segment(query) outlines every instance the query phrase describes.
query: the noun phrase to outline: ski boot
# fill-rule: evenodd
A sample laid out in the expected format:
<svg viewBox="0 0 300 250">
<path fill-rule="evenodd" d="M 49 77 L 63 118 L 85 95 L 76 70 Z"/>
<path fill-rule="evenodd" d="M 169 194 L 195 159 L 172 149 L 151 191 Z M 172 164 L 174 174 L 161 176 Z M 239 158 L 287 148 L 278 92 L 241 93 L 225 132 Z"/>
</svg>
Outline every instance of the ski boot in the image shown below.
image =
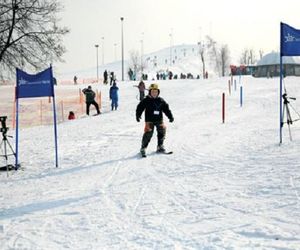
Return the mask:
<svg viewBox="0 0 300 250">
<path fill-rule="evenodd" d="M 142 157 L 146 157 L 146 153 L 145 149 L 147 148 L 141 148 L 140 151 L 140 153 Z"/>
<path fill-rule="evenodd" d="M 165 153 L 166 151 L 163 145 L 158 145 L 157 148 L 157 153 Z"/>
</svg>

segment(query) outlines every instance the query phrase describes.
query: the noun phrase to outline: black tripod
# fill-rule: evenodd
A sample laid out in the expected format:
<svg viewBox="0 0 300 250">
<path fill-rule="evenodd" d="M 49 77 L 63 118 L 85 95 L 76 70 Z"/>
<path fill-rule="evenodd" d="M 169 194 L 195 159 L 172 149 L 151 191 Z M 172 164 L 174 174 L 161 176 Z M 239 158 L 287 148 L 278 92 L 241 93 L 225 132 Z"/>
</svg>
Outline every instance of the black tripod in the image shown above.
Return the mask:
<svg viewBox="0 0 300 250">
<path fill-rule="evenodd" d="M 292 138 L 290 125 L 294 123 L 293 122 L 300 120 L 300 115 L 290 103 L 288 99 L 292 100 L 296 100 L 296 98 L 292 97 L 288 97 L 286 92 L 282 95 L 283 101 L 283 113 L 282 122 L 281 126 L 283 127 L 284 123 L 287 123 L 289 131 L 290 142 L 291 140 L 292 142 Z M 293 120 L 291 116 L 290 110 L 290 106 L 299 117 L 298 119 Z M 286 122 L 284 122 L 284 118 L 286 114 Z"/>
<path fill-rule="evenodd" d="M 2 133 L 2 140 L 0 144 L 0 149 L 1 149 L 3 145 L 3 150 L 0 151 L 4 153 L 0 156 L 0 157 L 4 157 L 5 161 L 5 166 L 1 167 L 0 166 L 0 170 L 4 170 L 6 169 L 8 175 L 8 171 L 13 169 L 13 165 L 12 164 L 8 164 L 8 157 L 10 156 L 14 156 L 16 159 L 16 154 L 13 149 L 10 143 L 9 142 L 7 137 L 13 137 L 7 135 L 7 132 L 9 128 L 6 126 L 6 122 L 7 116 L 0 116 L 0 120 L 1 124 L 0 132 Z M 11 153 L 8 154 L 8 148 L 10 149 Z M 17 166 L 15 166 L 15 169 L 17 169 Z"/>
</svg>

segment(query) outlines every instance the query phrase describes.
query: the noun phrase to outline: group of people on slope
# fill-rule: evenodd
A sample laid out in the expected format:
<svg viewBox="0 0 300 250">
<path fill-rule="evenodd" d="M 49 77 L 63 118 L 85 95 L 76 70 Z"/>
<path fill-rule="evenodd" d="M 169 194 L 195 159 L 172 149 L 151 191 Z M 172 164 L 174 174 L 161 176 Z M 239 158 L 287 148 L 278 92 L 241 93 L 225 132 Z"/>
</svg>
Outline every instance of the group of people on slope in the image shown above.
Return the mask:
<svg viewBox="0 0 300 250">
<path fill-rule="evenodd" d="M 157 83 L 151 84 L 148 90 L 148 94 L 145 98 L 145 92 L 146 88 L 145 84 L 142 80 L 138 86 L 140 94 L 140 101 L 136 109 L 136 121 L 139 122 L 144 111 L 145 115 L 145 124 L 140 151 L 141 155 L 145 157 L 147 147 L 153 135 L 154 129 L 156 127 L 157 135 L 157 152 L 165 152 L 164 142 L 166 134 L 166 127 L 163 120 L 163 114 L 165 114 L 169 120 L 169 122 L 173 122 L 174 118 L 168 104 L 164 99 L 160 97 L 160 90 Z M 95 100 L 95 93 L 89 85 L 88 87 L 82 90 L 86 97 L 86 114 L 89 115 L 89 110 L 91 105 L 93 104 L 97 110 L 97 114 L 100 114 L 99 106 Z M 111 110 L 117 110 L 118 106 L 118 93 L 119 89 L 115 81 L 110 88 L 109 95 L 111 102 Z"/>
<path fill-rule="evenodd" d="M 88 88 L 85 88 L 81 91 L 83 92 L 85 96 L 86 106 L 86 114 L 89 115 L 90 111 L 90 107 L 92 104 L 96 108 L 97 114 L 101 114 L 98 103 L 97 103 L 95 99 L 96 95 L 97 94 L 93 91 L 91 86 L 88 86 Z M 110 88 L 109 95 L 111 102 L 111 110 L 117 110 L 118 106 L 118 93 L 119 89 L 117 86 L 116 81 L 114 81 L 112 86 Z"/>
</svg>

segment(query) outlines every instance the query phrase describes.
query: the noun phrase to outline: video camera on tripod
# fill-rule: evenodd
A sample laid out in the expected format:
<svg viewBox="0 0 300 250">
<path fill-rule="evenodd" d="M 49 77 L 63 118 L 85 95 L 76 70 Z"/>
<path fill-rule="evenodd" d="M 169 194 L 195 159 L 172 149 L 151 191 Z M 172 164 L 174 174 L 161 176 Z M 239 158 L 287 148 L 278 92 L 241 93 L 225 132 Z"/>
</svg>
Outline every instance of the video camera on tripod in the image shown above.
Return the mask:
<svg viewBox="0 0 300 250">
<path fill-rule="evenodd" d="M 285 93 L 282 95 L 283 101 L 284 99 L 284 104 L 288 104 L 289 103 L 288 99 L 292 100 L 296 100 L 296 98 L 294 97 L 289 97 L 288 98 L 287 93 Z"/>
<path fill-rule="evenodd" d="M 294 97 L 288 97 L 287 93 L 286 92 L 282 95 L 283 101 L 283 105 L 281 126 L 282 128 L 285 122 L 288 126 L 290 140 L 292 141 L 292 138 L 290 126 L 292 123 L 300 120 L 300 116 L 299 112 L 297 112 L 295 108 L 291 105 L 289 100 L 294 100 L 295 102 L 296 98 Z M 298 116 L 298 118 L 296 119 L 292 119 L 291 114 L 290 107 Z M 286 121 L 284 121 L 284 120 L 286 116 Z"/>
<path fill-rule="evenodd" d="M 19 166 L 11 164 L 8 163 L 8 158 L 9 156 L 13 156 L 16 157 L 16 155 L 9 141 L 8 142 L 8 137 L 13 137 L 7 135 L 7 132 L 9 128 L 6 125 L 7 116 L 0 116 L 0 120 L 1 126 L 0 131 L 2 134 L 2 141 L 0 141 L 0 153 L 4 152 L 0 156 L 1 157 L 3 157 L 5 161 L 5 166 L 1 167 L 0 166 L 0 171 L 6 170 L 8 173 L 8 171 L 13 169 L 17 170 Z M 8 151 L 9 149 L 11 152 L 10 154 Z"/>
<path fill-rule="evenodd" d="M 7 116 L 0 116 L 0 120 L 1 124 L 0 132 L 2 133 L 3 137 L 7 134 L 8 129 L 9 129 L 6 125 Z"/>
</svg>

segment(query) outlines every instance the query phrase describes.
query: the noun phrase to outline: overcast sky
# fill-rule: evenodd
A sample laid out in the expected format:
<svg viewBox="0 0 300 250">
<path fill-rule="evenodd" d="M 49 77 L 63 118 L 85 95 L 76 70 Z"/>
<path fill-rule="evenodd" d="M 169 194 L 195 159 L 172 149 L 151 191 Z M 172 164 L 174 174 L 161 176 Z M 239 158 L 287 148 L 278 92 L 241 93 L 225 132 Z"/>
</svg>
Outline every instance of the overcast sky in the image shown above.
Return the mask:
<svg viewBox="0 0 300 250">
<path fill-rule="evenodd" d="M 65 64 L 56 64 L 60 72 L 72 71 L 92 67 L 96 65 L 96 51 L 95 44 L 99 44 L 99 66 L 103 60 L 103 46 L 104 48 L 104 63 L 120 60 L 121 56 L 121 24 L 120 17 L 124 17 L 124 42 L 125 58 L 128 57 L 128 51 L 135 49 L 141 52 L 141 39 L 143 42 L 143 48 L 145 54 L 170 46 L 170 34 L 173 34 L 173 45 L 186 44 L 195 44 L 207 35 L 211 36 L 220 44 L 228 44 L 233 59 L 238 58 L 244 48 L 253 48 L 258 52 L 260 48 L 266 53 L 279 48 L 279 25 L 281 20 L 300 30 L 300 1 L 296 0 L 275 1 L 259 0 L 244 1 L 238 0 L 209 0 L 205 1 L 199 0 L 61 0 L 64 7 L 61 17 L 60 25 L 69 27 L 71 31 L 64 40 L 68 52 L 64 56 Z"/>
</svg>

